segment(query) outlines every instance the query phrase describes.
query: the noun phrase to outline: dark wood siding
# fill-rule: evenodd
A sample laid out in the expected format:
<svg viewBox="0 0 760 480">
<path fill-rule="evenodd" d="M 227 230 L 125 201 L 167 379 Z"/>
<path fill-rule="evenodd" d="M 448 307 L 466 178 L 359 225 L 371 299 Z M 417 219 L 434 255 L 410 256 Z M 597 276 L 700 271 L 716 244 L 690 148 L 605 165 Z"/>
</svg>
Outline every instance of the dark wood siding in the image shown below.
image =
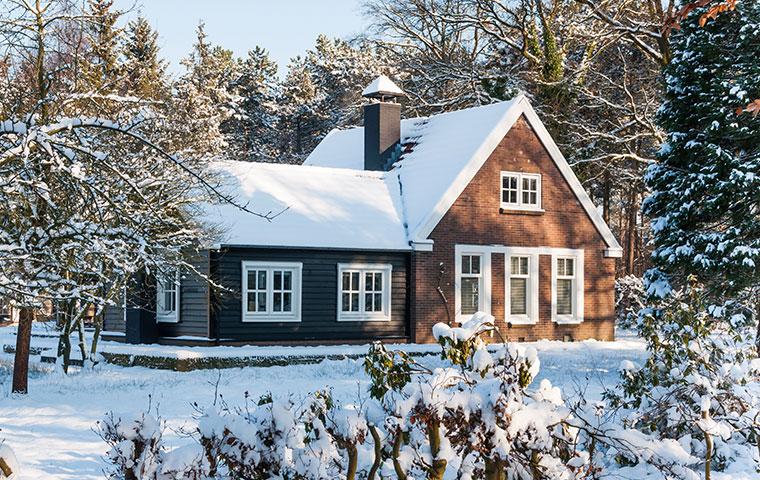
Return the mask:
<svg viewBox="0 0 760 480">
<path fill-rule="evenodd" d="M 195 273 L 189 272 L 183 272 L 180 282 L 180 302 L 179 323 L 158 322 L 158 332 L 161 337 L 192 336 L 201 337 L 208 337 L 209 311 L 209 291 L 208 282 Z M 203 275 L 208 277 L 209 271 L 209 251 L 201 251 L 189 258 L 189 263 Z"/>
<path fill-rule="evenodd" d="M 408 337 L 407 295 L 409 254 L 404 252 L 360 252 L 309 250 L 236 248 L 223 250 L 215 254 L 214 268 L 222 285 L 230 290 L 215 293 L 212 311 L 220 340 L 291 342 L 306 341 L 347 341 L 400 338 Z M 243 261 L 268 261 L 299 262 L 303 263 L 302 278 L 302 309 L 301 322 L 243 322 L 241 287 Z M 351 322 L 337 322 L 338 263 L 392 264 L 391 293 L 391 321 Z"/>
<path fill-rule="evenodd" d="M 209 332 L 209 289 L 207 281 L 194 273 L 184 271 L 180 283 L 180 301 L 179 323 L 158 322 L 158 335 L 164 337 L 188 336 L 209 337 Z M 104 314 L 104 331 L 125 332 L 124 313 L 124 307 L 107 307 Z M 194 268 L 203 275 L 209 275 L 209 251 L 202 251 L 193 255 L 190 261 Z M 155 279 L 148 280 L 151 284 L 148 289 L 150 298 L 137 300 L 150 315 L 155 319 Z M 122 298 L 118 303 L 124 303 Z"/>
</svg>

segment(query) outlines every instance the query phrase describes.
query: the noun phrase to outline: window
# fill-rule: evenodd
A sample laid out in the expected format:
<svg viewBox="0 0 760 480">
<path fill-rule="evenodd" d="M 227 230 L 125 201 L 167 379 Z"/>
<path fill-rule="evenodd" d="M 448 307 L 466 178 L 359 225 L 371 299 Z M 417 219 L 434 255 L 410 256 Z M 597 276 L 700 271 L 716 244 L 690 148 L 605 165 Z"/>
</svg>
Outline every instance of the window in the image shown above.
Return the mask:
<svg viewBox="0 0 760 480">
<path fill-rule="evenodd" d="M 511 172 L 501 172 L 501 207 L 505 209 L 530 210 L 541 210 L 541 174 L 534 174 Z"/>
<path fill-rule="evenodd" d="M 538 308 L 538 267 L 539 257 L 534 249 L 514 247 L 509 247 L 506 251 L 506 274 L 507 280 L 506 285 L 505 304 L 506 322 L 514 324 L 532 324 L 537 322 Z"/>
<path fill-rule="evenodd" d="M 566 255 L 555 255 L 551 258 L 553 262 L 552 271 L 552 312 L 553 320 L 558 323 L 580 323 L 583 319 L 583 257 L 581 253 L 572 256 Z"/>
<path fill-rule="evenodd" d="M 300 309 L 301 279 L 302 263 L 249 262 L 243 262 L 243 276 L 242 280 L 243 300 L 243 321 L 296 322 L 300 321 L 301 315 Z"/>
<path fill-rule="evenodd" d="M 180 274 L 178 270 L 173 270 L 159 275 L 157 279 L 156 320 L 159 322 L 179 322 L 179 317 L 178 313 L 180 284 Z"/>
<path fill-rule="evenodd" d="M 390 320 L 391 278 L 392 266 L 385 264 L 338 264 L 338 279 L 340 287 L 338 293 L 338 321 L 371 321 L 375 320 L 386 321 Z"/>
<path fill-rule="evenodd" d="M 490 314 L 490 247 L 473 245 L 465 246 L 457 245 L 455 249 L 455 305 L 456 321 L 461 322 L 468 320 L 473 313 L 480 311 Z"/>
</svg>

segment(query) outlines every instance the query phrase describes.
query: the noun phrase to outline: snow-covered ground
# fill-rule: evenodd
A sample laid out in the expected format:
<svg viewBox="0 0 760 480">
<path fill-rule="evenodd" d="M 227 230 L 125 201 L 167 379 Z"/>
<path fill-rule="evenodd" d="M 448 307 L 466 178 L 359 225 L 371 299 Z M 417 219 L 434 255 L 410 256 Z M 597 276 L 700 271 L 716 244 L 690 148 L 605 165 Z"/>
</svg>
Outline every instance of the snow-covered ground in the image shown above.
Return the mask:
<svg viewBox="0 0 760 480">
<path fill-rule="evenodd" d="M 15 451 L 22 466 L 22 479 L 103 479 L 105 445 L 93 430 L 105 412 L 132 414 L 145 409 L 151 402 L 168 422 L 167 440 L 177 439 L 179 429 L 194 414 L 193 401 L 203 406 L 212 403 L 216 389 L 229 405 L 242 404 L 247 391 L 254 399 L 268 391 L 274 395 L 303 394 L 330 385 L 336 397 L 344 401 L 352 401 L 362 394 L 367 382 L 360 360 L 326 360 L 318 364 L 283 367 L 245 368 L 176 372 L 135 367 L 129 368 L 105 365 L 64 376 L 49 365 L 35 363 L 27 397 L 9 396 L 12 355 L 0 353 L 0 435 Z M 597 399 L 604 386 L 617 382 L 617 368 L 623 360 L 641 361 L 644 355 L 644 344 L 636 338 L 625 336 L 614 342 L 581 342 L 575 343 L 535 342 L 542 363 L 540 376 L 563 388 L 566 396 L 587 385 L 586 396 Z M 434 365 L 440 362 L 436 355 L 421 358 L 422 363 Z"/>
</svg>

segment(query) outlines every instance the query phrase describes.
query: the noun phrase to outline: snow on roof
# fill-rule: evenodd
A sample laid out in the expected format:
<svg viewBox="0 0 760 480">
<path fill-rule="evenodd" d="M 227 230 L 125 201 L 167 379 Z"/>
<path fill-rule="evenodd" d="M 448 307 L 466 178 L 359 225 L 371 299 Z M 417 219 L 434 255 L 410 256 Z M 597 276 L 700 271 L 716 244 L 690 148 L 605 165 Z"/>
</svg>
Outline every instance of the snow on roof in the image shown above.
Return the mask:
<svg viewBox="0 0 760 480">
<path fill-rule="evenodd" d="M 398 172 L 403 186 L 403 200 L 408 226 L 413 239 L 427 217 L 449 188 L 462 173 L 472 158 L 482 148 L 496 126 L 511 109 L 513 100 L 427 117 L 407 119 L 401 121 L 401 144 L 414 144 L 410 153 L 405 154 L 392 172 Z M 309 165 L 359 170 L 363 169 L 363 127 L 331 131 L 306 160 L 304 164 Z"/>
<path fill-rule="evenodd" d="M 225 191 L 235 196 L 238 203 L 247 204 L 249 209 L 259 213 L 282 213 L 270 222 L 228 204 L 204 206 L 204 219 L 223 231 L 220 245 L 399 250 L 409 250 L 402 219 L 398 178 L 394 174 L 294 165 L 225 161 L 213 165 L 221 174 Z"/>
<path fill-rule="evenodd" d="M 362 92 L 362 96 L 366 97 L 383 96 L 405 96 L 405 94 L 391 79 L 384 75 L 380 75 L 367 86 Z"/>
</svg>

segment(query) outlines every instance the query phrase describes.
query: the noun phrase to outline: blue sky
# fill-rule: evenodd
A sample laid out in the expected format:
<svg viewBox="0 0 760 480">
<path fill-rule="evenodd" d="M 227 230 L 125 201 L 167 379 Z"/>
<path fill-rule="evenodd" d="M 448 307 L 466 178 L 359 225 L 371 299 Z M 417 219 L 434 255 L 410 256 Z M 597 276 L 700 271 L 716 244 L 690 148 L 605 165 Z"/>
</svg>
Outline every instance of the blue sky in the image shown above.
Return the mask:
<svg viewBox="0 0 760 480">
<path fill-rule="evenodd" d="M 205 21 L 207 34 L 211 42 L 232 50 L 238 56 L 243 56 L 250 49 L 256 45 L 266 48 L 278 63 L 282 75 L 290 58 L 302 53 L 313 45 L 318 34 L 323 33 L 330 36 L 347 37 L 360 32 L 366 23 L 361 14 L 361 0 L 272 0 L 138 0 L 136 9 L 128 14 L 130 18 L 136 16 L 138 9 L 160 33 L 159 42 L 162 54 L 171 64 L 170 71 L 174 73 L 181 71 L 178 61 L 189 53 L 195 38 L 195 30 L 200 19 Z M 117 0 L 116 4 L 121 8 L 128 8 L 135 4 L 135 0 Z"/>
</svg>

